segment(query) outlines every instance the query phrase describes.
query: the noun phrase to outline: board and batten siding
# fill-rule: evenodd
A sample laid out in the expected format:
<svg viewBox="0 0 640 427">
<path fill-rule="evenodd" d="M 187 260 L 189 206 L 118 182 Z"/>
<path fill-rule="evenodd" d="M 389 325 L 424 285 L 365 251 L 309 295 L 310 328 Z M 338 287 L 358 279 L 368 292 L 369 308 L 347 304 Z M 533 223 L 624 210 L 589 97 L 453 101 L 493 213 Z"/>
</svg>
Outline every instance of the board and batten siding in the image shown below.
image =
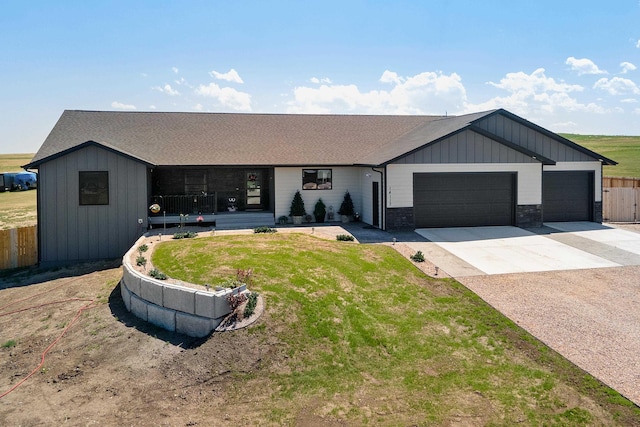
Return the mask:
<svg viewBox="0 0 640 427">
<path fill-rule="evenodd" d="M 352 167 L 311 166 L 307 167 L 274 167 L 275 197 L 275 216 L 276 220 L 281 216 L 288 216 L 292 200 L 296 190 L 300 190 L 307 214 L 313 215 L 313 211 L 316 201 L 321 197 L 329 212 L 329 206 L 333 206 L 336 221 L 339 220 L 338 211 L 344 197 L 345 192 L 349 190 L 356 212 L 362 212 L 362 182 L 365 174 L 364 168 Z M 302 173 L 303 169 L 332 169 L 332 190 L 302 190 Z"/>
<path fill-rule="evenodd" d="M 469 130 L 466 130 L 408 154 L 392 163 L 397 164 L 414 164 L 471 163 L 538 163 L 535 159 L 491 139 L 485 136 Z"/>
<path fill-rule="evenodd" d="M 146 228 L 147 218 L 147 169 L 145 165 L 105 149 L 94 146 L 88 146 L 69 153 L 39 165 L 39 180 L 38 199 L 40 214 L 39 218 L 40 242 L 40 261 L 44 264 L 56 264 L 75 261 L 114 258 L 121 257 Z M 79 206 L 79 171 L 109 171 L 109 205 Z M 143 224 L 138 224 L 138 219 L 143 219 Z"/>
<path fill-rule="evenodd" d="M 602 166 L 600 162 L 591 160 L 591 162 L 566 162 L 558 163 L 555 165 L 544 165 L 544 171 L 590 171 L 594 172 L 594 202 L 602 202 Z"/>
<path fill-rule="evenodd" d="M 521 205 L 538 205 L 542 203 L 542 164 L 537 163 L 517 163 L 513 164 L 503 163 L 444 164 L 391 164 L 387 166 L 387 207 L 391 208 L 414 207 L 413 173 L 417 173 L 478 172 L 517 172 L 517 197 L 516 204 Z"/>
<path fill-rule="evenodd" d="M 522 147 L 558 162 L 585 162 L 594 161 L 593 157 L 573 148 L 529 127 L 517 122 L 512 119 L 499 114 L 495 114 L 473 123 L 477 126 Z"/>
</svg>

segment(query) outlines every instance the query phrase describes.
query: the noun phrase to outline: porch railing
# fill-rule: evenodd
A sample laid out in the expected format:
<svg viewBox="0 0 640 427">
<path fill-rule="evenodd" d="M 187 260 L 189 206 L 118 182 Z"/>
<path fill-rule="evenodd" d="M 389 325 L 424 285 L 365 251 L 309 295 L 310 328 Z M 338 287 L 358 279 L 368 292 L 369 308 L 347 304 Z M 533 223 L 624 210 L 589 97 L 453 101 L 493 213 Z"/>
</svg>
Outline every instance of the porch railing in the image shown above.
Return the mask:
<svg viewBox="0 0 640 427">
<path fill-rule="evenodd" d="M 216 203 L 217 198 L 215 192 L 198 195 L 158 195 L 152 197 L 151 204 L 158 204 L 160 207 L 160 212 L 156 215 L 162 215 L 163 211 L 167 214 L 209 214 L 217 212 Z"/>
</svg>

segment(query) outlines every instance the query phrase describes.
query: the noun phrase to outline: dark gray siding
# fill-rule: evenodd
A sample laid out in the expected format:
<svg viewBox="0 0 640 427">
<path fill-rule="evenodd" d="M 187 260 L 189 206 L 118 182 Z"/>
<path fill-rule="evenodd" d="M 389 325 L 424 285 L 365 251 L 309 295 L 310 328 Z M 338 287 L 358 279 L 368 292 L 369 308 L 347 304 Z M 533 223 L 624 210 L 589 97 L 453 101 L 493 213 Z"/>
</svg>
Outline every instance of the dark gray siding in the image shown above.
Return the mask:
<svg viewBox="0 0 640 427">
<path fill-rule="evenodd" d="M 593 158 L 550 137 L 499 114 L 495 114 L 485 118 L 475 123 L 479 127 L 511 142 L 543 156 L 559 162 L 593 161 Z"/>
<path fill-rule="evenodd" d="M 43 264 L 54 264 L 72 261 L 121 257 L 139 236 L 146 225 L 147 211 L 147 174 L 145 165 L 98 147 L 90 146 L 42 164 L 39 168 L 40 215 L 39 220 L 40 242 L 40 259 Z M 79 171 L 109 171 L 109 204 L 100 206 L 79 206 Z M 138 224 L 139 217 L 145 221 L 142 226 Z"/>
<path fill-rule="evenodd" d="M 537 161 L 526 155 L 477 133 L 466 130 L 409 154 L 393 162 L 397 164 L 437 164 L 460 163 L 531 163 Z"/>
</svg>

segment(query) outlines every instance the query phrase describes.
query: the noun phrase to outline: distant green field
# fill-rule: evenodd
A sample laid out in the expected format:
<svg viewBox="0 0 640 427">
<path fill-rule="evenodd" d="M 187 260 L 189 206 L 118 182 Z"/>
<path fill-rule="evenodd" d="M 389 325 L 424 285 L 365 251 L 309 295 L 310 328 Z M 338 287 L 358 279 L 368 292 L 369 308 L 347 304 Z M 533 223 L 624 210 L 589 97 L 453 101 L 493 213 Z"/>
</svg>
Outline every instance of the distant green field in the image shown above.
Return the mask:
<svg viewBox="0 0 640 427">
<path fill-rule="evenodd" d="M 589 135 L 565 134 L 559 134 L 570 140 L 617 162 L 617 166 L 604 166 L 604 176 L 631 177 L 640 178 L 640 136 L 611 136 Z"/>
</svg>

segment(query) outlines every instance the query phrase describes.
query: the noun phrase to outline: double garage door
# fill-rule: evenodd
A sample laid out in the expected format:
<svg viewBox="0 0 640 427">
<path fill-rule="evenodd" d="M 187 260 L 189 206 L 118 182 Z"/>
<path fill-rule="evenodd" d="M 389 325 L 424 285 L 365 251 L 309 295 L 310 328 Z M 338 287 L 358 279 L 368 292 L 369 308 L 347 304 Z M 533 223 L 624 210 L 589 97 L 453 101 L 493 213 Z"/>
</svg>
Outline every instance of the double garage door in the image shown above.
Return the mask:
<svg viewBox="0 0 640 427">
<path fill-rule="evenodd" d="M 516 198 L 516 174 L 508 172 L 491 172 L 487 173 L 414 173 L 414 219 L 416 228 L 504 225 L 514 225 Z"/>
<path fill-rule="evenodd" d="M 413 177 L 414 191 L 414 221 L 417 228 L 507 225 L 515 225 L 516 187 L 516 174 L 507 172 L 489 172 L 487 173 L 415 173 Z M 554 171 L 543 173 L 543 222 L 577 221 L 593 221 L 594 174 L 590 171 Z"/>
</svg>

